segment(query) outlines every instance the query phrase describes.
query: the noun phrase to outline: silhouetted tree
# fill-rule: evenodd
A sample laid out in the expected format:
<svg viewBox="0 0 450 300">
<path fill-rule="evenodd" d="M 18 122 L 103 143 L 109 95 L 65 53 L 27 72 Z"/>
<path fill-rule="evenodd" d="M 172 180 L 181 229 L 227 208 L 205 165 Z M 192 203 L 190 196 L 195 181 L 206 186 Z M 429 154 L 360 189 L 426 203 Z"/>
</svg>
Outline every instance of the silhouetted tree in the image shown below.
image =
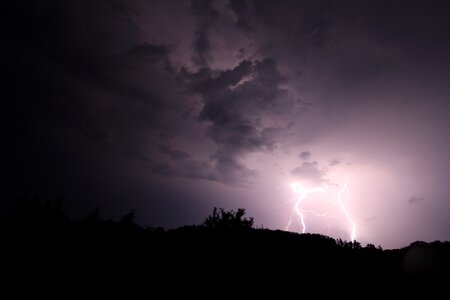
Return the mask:
<svg viewBox="0 0 450 300">
<path fill-rule="evenodd" d="M 36 194 L 31 198 L 29 194 L 25 194 L 16 200 L 16 204 L 15 209 L 13 213 L 13 218 L 17 221 L 22 225 L 31 224 L 37 225 L 38 224 L 46 224 L 61 223 L 68 222 L 69 218 L 63 211 L 63 202 L 64 196 L 60 197 L 55 200 L 47 200 L 43 205 L 40 199 L 40 196 Z"/>
<path fill-rule="evenodd" d="M 355 241 L 352 242 L 352 249 L 361 249 L 362 247 L 361 243 L 355 240 Z"/>
<path fill-rule="evenodd" d="M 341 239 L 337 239 L 336 242 L 337 246 L 338 246 L 345 249 L 360 249 L 362 248 L 361 243 L 360 243 L 356 241 L 345 241 Z"/>
<path fill-rule="evenodd" d="M 376 249 L 375 245 L 370 243 L 368 244 L 367 244 L 365 248 L 368 249 Z"/>
<path fill-rule="evenodd" d="M 135 213 L 135 209 L 131 209 L 130 211 L 121 218 L 120 223 L 123 225 L 134 225 L 135 223 L 134 224 Z"/>
<path fill-rule="evenodd" d="M 88 217 L 87 218 L 88 221 L 96 221 L 100 220 L 100 207 L 98 204 L 95 209 L 89 213 Z"/>
<path fill-rule="evenodd" d="M 226 211 L 222 208 L 214 207 L 212 215 L 208 216 L 205 220 L 202 226 L 212 229 L 219 229 L 223 230 L 236 229 L 249 229 L 253 228 L 254 221 L 252 217 L 248 218 L 245 218 L 245 209 L 239 208 L 236 212 L 232 210 L 230 211 Z"/>
</svg>

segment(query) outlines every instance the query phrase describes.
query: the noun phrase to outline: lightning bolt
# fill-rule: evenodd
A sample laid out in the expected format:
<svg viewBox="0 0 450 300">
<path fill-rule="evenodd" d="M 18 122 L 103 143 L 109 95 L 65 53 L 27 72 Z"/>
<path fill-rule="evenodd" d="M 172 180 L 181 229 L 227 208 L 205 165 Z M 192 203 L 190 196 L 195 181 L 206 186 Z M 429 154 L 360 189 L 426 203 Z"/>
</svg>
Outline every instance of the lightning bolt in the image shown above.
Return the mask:
<svg viewBox="0 0 450 300">
<path fill-rule="evenodd" d="M 328 214 L 319 214 L 313 211 L 302 210 L 301 203 L 312 193 L 325 191 L 325 188 L 313 188 L 307 189 L 302 185 L 298 183 L 292 183 L 290 186 L 293 191 L 298 195 L 292 212 L 288 223 L 285 229 L 287 231 L 291 225 L 295 214 L 297 215 L 302 226 L 302 233 L 306 233 L 306 226 L 305 222 L 304 213 L 311 212 L 317 216 L 325 217 Z M 351 224 L 351 241 L 354 243 L 356 234 L 356 225 L 351 217 L 349 212 L 345 205 L 346 200 L 349 192 L 348 182 L 348 178 L 345 178 L 345 182 L 341 189 L 337 193 L 337 202 L 340 208 L 343 212 L 347 221 Z"/>
<path fill-rule="evenodd" d="M 349 191 L 348 184 L 348 178 L 345 178 L 345 183 L 342 189 L 339 190 L 338 195 L 338 202 L 340 207 L 343 211 L 346 218 L 351 225 L 351 241 L 353 242 L 355 241 L 356 231 L 356 226 L 351 217 L 347 209 L 343 200 L 343 198 L 347 199 L 348 191 Z"/>
<path fill-rule="evenodd" d="M 302 233 L 306 233 L 306 225 L 304 221 L 304 215 L 301 209 L 300 205 L 303 200 L 311 193 L 316 192 L 322 192 L 325 190 L 322 188 L 305 189 L 301 184 L 297 183 L 293 183 L 292 182 L 291 187 L 298 195 L 298 199 L 294 207 L 295 211 L 299 217 L 302 225 Z M 286 230 L 288 230 L 292 222 L 292 214 L 289 222 L 286 228 Z"/>
</svg>

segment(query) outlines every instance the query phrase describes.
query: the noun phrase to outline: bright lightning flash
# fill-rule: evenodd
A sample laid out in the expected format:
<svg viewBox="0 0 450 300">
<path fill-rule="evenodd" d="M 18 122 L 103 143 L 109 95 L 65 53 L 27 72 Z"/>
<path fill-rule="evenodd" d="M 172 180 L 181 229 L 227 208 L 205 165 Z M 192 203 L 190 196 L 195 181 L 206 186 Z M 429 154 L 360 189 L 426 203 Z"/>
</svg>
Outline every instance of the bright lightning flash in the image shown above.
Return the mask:
<svg viewBox="0 0 450 300">
<path fill-rule="evenodd" d="M 346 207 L 345 208 L 345 203 L 343 202 L 343 198 L 347 199 L 348 191 L 348 180 L 346 177 L 344 187 L 338 192 L 338 202 L 340 207 L 344 213 L 345 216 L 348 221 L 351 225 L 351 241 L 354 242 L 356 234 L 356 226 L 352 219 L 351 218 L 349 213 Z"/>
<path fill-rule="evenodd" d="M 296 214 L 297 215 L 302 226 L 302 232 L 305 233 L 306 231 L 306 226 L 304 218 L 304 213 L 308 211 L 302 209 L 301 205 L 304 200 L 307 199 L 310 194 L 320 192 L 324 192 L 326 188 L 313 188 L 307 189 L 302 185 L 298 183 L 292 183 L 290 186 L 293 191 L 298 195 L 294 207 L 293 212 L 285 230 L 288 230 L 291 225 L 293 215 Z M 345 205 L 349 190 L 348 184 L 348 180 L 346 177 L 345 183 L 339 191 L 338 191 L 336 196 L 339 207 L 342 211 L 345 216 L 346 220 L 350 223 L 351 227 L 351 241 L 354 242 L 356 234 L 356 224 L 352 219 L 348 210 Z M 326 216 L 317 214 L 315 215 L 322 216 Z"/>
<path fill-rule="evenodd" d="M 298 194 L 298 199 L 296 202 L 295 207 L 295 211 L 299 217 L 302 225 L 302 232 L 305 233 L 306 231 L 306 226 L 304 220 L 304 215 L 301 209 L 300 205 L 303 200 L 311 193 L 316 192 L 323 192 L 324 190 L 323 188 L 305 189 L 301 184 L 297 183 L 293 183 L 292 182 L 291 187 L 294 191 L 294 192 Z M 287 231 L 290 226 L 292 221 L 292 216 L 291 214 L 291 218 L 286 228 Z"/>
</svg>

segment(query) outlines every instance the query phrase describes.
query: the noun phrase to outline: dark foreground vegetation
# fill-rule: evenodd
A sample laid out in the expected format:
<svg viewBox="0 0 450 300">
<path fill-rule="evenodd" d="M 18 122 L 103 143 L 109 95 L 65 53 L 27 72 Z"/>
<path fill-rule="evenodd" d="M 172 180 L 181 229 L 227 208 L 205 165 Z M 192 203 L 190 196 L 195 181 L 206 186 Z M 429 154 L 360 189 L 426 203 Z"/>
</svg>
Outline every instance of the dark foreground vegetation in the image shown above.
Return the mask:
<svg viewBox="0 0 450 300">
<path fill-rule="evenodd" d="M 54 277 L 77 276 L 96 278 L 114 277 L 126 278 L 132 274 L 140 274 L 141 278 L 154 277 L 170 280 L 196 278 L 210 279 L 219 278 L 236 281 L 261 280 L 271 278 L 280 281 L 297 281 L 301 278 L 315 278 L 319 280 L 342 280 L 348 282 L 349 278 L 408 279 L 433 277 L 443 279 L 448 277 L 450 252 L 450 243 L 437 241 L 432 243 L 416 242 L 405 248 L 393 250 L 385 250 L 370 244 L 364 247 L 357 242 L 347 242 L 316 234 L 299 234 L 275 230 L 253 228 L 253 219 L 245 217 L 245 210 L 229 211 L 217 209 L 200 225 L 182 227 L 172 230 L 160 228 L 143 228 L 134 222 L 134 210 L 127 214 L 118 221 L 101 220 L 98 208 L 83 220 L 72 221 L 63 213 L 61 200 L 42 204 L 33 197 L 25 196 L 18 200 L 14 214 L 1 220 L 0 227 L 2 250 L 2 269 L 9 268 L 10 276 L 20 278 L 29 276 L 33 278 L 52 273 Z"/>
</svg>

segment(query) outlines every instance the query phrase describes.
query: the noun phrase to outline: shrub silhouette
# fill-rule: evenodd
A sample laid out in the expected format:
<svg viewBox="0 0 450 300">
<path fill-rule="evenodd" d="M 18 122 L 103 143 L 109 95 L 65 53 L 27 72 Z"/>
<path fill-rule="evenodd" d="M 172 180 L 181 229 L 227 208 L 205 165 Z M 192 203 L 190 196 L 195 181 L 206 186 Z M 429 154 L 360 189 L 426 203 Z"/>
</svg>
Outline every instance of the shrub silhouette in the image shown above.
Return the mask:
<svg viewBox="0 0 450 300">
<path fill-rule="evenodd" d="M 135 225 L 134 221 L 135 215 L 135 209 L 133 209 L 131 210 L 121 218 L 120 223 L 127 226 Z"/>
<path fill-rule="evenodd" d="M 32 197 L 28 194 L 24 194 L 19 198 L 17 199 L 14 211 L 11 217 L 20 226 L 29 226 L 56 225 L 70 222 L 69 221 L 69 217 L 63 212 L 63 201 L 64 197 L 60 197 L 54 200 L 47 200 L 43 205 L 39 195 L 35 195 Z"/>
<path fill-rule="evenodd" d="M 204 226 L 209 229 L 220 230 L 232 230 L 253 229 L 254 221 L 252 217 L 248 218 L 244 217 L 246 213 L 245 209 L 239 208 L 236 212 L 232 210 L 231 211 L 227 211 L 221 208 L 214 207 L 212 215 L 208 216 L 203 223 L 203 227 Z"/>
</svg>

